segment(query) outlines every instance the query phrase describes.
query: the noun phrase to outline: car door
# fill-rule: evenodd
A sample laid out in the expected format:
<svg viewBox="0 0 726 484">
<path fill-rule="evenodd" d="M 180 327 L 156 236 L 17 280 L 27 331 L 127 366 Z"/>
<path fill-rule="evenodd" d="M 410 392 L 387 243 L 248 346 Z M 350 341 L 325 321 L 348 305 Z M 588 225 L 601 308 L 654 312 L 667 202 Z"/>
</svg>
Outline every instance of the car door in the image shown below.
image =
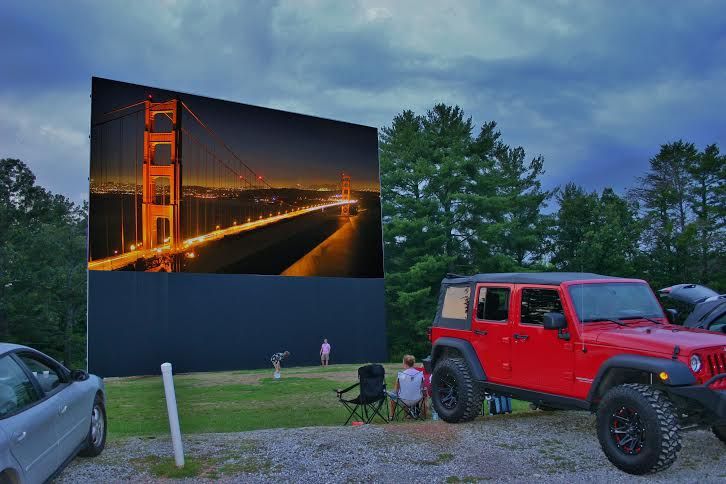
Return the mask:
<svg viewBox="0 0 726 484">
<path fill-rule="evenodd" d="M 519 286 L 515 292 L 517 312 L 516 322 L 513 326 L 512 343 L 513 376 L 517 384 L 534 391 L 565 393 L 573 391 L 574 381 L 574 346 L 568 339 L 564 339 L 558 330 L 543 329 L 543 315 L 548 312 L 563 312 L 562 299 L 559 288 L 551 286 Z M 562 334 L 573 334 L 572 328 Z"/>
<path fill-rule="evenodd" d="M 83 385 L 71 382 L 67 371 L 57 363 L 43 355 L 33 352 L 18 352 L 17 356 L 33 374 L 37 380 L 46 397 L 53 399 L 57 408 L 57 421 L 59 449 L 59 455 L 62 462 L 71 457 L 81 443 L 86 437 L 90 427 L 90 419 L 93 401 Z"/>
<path fill-rule="evenodd" d="M 504 284 L 477 284 L 476 289 L 476 303 L 472 325 L 473 338 L 472 342 L 479 359 L 485 365 L 484 370 L 488 379 L 495 382 L 509 380 L 512 375 L 511 351 L 510 300 L 513 286 Z"/>
<path fill-rule="evenodd" d="M 6 354 L 0 358 L 0 423 L 10 440 L 10 451 L 18 462 L 23 472 L 24 481 L 32 483 L 45 481 L 60 465 L 57 442 L 57 430 L 55 424 L 57 411 L 56 404 L 49 399 L 45 399 L 31 376 L 14 355 Z"/>
</svg>

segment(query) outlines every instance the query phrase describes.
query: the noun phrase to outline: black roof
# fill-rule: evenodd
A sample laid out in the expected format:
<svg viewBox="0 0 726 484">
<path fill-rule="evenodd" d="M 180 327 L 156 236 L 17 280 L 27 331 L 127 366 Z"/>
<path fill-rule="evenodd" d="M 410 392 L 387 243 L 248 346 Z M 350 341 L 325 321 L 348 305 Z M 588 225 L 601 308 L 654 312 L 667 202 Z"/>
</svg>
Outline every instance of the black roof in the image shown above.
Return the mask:
<svg viewBox="0 0 726 484">
<path fill-rule="evenodd" d="M 469 276 L 465 276 L 453 274 L 448 274 L 442 282 L 447 284 L 456 283 L 488 282 L 495 283 L 530 284 L 553 285 L 560 285 L 562 282 L 595 279 L 621 279 L 616 277 L 591 273 L 573 272 L 532 272 L 530 273 L 500 273 L 478 274 Z"/>
</svg>

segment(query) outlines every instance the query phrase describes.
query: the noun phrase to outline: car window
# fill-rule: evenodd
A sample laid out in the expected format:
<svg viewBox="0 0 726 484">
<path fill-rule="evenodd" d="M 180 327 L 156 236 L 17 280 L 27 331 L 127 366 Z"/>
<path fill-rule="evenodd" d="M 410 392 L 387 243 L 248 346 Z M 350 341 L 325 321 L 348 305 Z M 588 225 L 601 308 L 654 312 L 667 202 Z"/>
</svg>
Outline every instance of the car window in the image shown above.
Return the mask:
<svg viewBox="0 0 726 484">
<path fill-rule="evenodd" d="M 558 292 L 555 290 L 530 288 L 532 289 L 522 289 L 521 316 L 521 323 L 526 324 L 543 325 L 543 315 L 548 312 L 563 312 L 562 306 Z"/>
<path fill-rule="evenodd" d="M 467 318 L 470 295 L 470 286 L 452 286 L 447 287 L 443 303 L 441 315 L 443 318 L 464 320 Z"/>
<path fill-rule="evenodd" d="M 718 317 L 709 324 L 707 329 L 718 332 L 722 332 L 726 333 L 726 311 Z"/>
<path fill-rule="evenodd" d="M 492 287 L 480 287 L 477 300 L 477 308 L 476 317 L 478 320 L 495 321 L 508 321 L 508 313 L 510 292 L 510 288 Z"/>
<path fill-rule="evenodd" d="M 39 397 L 33 385 L 25 372 L 11 356 L 7 355 L 0 358 L 0 418 L 17 412 L 37 401 Z"/>
<path fill-rule="evenodd" d="M 27 354 L 19 354 L 18 356 L 33 374 L 42 388 L 43 392 L 47 394 L 54 393 L 63 383 L 63 376 L 60 369 L 41 359 L 35 355 Z"/>
</svg>

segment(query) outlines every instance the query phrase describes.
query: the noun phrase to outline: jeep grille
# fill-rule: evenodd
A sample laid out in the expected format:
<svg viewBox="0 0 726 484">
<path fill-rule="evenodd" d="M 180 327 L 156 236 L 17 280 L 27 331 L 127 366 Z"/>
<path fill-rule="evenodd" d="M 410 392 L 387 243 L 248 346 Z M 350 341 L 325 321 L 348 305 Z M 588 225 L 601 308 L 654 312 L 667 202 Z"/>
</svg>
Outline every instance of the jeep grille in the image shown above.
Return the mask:
<svg viewBox="0 0 726 484">
<path fill-rule="evenodd" d="M 715 375 L 726 372 L 726 351 L 720 348 L 718 351 L 709 353 L 710 354 L 705 355 L 705 359 L 704 364 L 709 378 Z"/>
</svg>

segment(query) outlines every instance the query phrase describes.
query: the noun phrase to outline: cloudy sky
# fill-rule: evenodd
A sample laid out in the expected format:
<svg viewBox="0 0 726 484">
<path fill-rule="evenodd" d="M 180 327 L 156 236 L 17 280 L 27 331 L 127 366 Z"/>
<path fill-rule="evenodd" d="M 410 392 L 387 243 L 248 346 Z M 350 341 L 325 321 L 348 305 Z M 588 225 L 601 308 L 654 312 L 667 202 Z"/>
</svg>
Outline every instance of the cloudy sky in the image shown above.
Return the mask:
<svg viewBox="0 0 726 484">
<path fill-rule="evenodd" d="M 622 190 L 647 168 L 648 159 L 657 152 L 660 144 L 682 138 L 702 146 L 715 142 L 726 152 L 726 5 L 723 1 L 530 1 L 449 2 L 445 1 L 258 1 L 55 2 L 7 1 L 0 3 L 0 157 L 16 157 L 28 162 L 42 184 L 77 201 L 87 196 L 90 77 L 94 75 L 380 127 L 388 125 L 394 115 L 407 107 L 421 113 L 438 101 L 459 105 L 478 122 L 497 120 L 505 141 L 545 157 L 545 186 L 552 187 L 573 180 L 593 190 L 609 185 Z"/>
</svg>

